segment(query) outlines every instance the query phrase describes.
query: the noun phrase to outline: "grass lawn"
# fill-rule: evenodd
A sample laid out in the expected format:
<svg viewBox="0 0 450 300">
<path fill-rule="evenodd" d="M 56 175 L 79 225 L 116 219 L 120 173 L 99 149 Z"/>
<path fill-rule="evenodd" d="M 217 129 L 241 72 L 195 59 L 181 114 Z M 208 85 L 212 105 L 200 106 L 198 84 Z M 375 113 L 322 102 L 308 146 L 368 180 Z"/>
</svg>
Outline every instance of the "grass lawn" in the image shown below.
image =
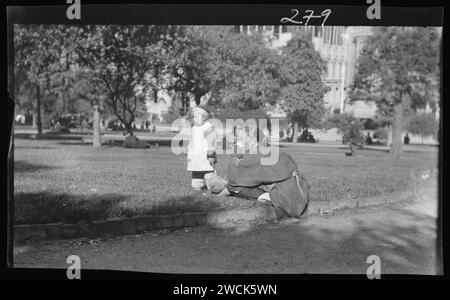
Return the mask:
<svg viewBox="0 0 450 300">
<path fill-rule="evenodd" d="M 251 207 L 257 205 L 255 202 L 231 197 L 222 198 L 209 196 L 193 197 L 190 193 L 190 178 L 186 168 L 186 157 L 173 155 L 169 147 L 156 147 L 149 149 L 128 149 L 112 146 L 105 146 L 101 149 L 94 149 L 90 146 L 59 140 L 47 140 L 15 139 L 14 183 L 15 203 L 15 224 L 31 223 L 74 222 L 120 216 L 130 216 L 144 214 L 158 214 L 194 211 L 217 210 L 238 207 Z M 347 147 L 329 147 L 297 145 L 295 146 L 283 146 L 281 150 L 291 154 L 298 164 L 301 173 L 311 184 L 311 201 L 339 201 L 343 199 L 369 197 L 408 189 L 419 183 L 418 177 L 425 171 L 432 171 L 436 176 L 438 149 L 423 151 L 406 152 L 401 160 L 394 159 L 384 151 L 362 150 L 358 157 L 346 157 Z M 218 174 L 225 175 L 229 157 L 219 156 Z"/>
</svg>

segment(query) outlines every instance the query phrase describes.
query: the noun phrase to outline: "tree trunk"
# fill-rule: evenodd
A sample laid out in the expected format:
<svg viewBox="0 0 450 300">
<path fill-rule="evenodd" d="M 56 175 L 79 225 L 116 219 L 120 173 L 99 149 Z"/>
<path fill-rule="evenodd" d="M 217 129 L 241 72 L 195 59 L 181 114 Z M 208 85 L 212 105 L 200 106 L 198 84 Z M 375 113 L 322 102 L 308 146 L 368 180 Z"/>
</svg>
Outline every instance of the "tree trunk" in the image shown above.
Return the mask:
<svg viewBox="0 0 450 300">
<path fill-rule="evenodd" d="M 129 122 L 125 124 L 125 128 L 126 132 L 130 134 L 130 136 L 132 136 L 134 132 L 133 127 L 133 126 L 132 122 Z"/>
<path fill-rule="evenodd" d="M 183 114 L 187 114 L 188 110 L 188 106 L 187 102 L 188 100 L 185 92 L 181 92 L 181 101 Z"/>
<path fill-rule="evenodd" d="M 148 112 L 149 116 L 147 119 L 148 122 L 149 120 L 149 127 L 150 129 L 153 124 L 154 113 L 152 112 Z M 147 127 L 146 129 L 148 129 Z"/>
<path fill-rule="evenodd" d="M 32 115 L 32 128 L 37 128 L 37 116 L 36 111 L 33 111 L 31 115 Z"/>
<path fill-rule="evenodd" d="M 403 150 L 402 131 L 403 133 L 403 110 L 402 103 L 398 103 L 394 108 L 394 119 L 392 123 L 392 136 L 391 153 L 397 157 L 400 157 Z"/>
<path fill-rule="evenodd" d="M 200 105 L 201 101 L 201 98 L 202 96 L 198 94 L 195 94 L 195 101 L 196 105 Z"/>
<path fill-rule="evenodd" d="M 352 142 L 354 141 L 350 141 L 349 146 L 351 153 L 352 156 L 356 156 L 357 154 L 357 149 L 356 145 Z"/>
<path fill-rule="evenodd" d="M 98 105 L 94 105 L 93 125 L 93 147 L 96 148 L 100 148 L 101 146 L 101 139 L 100 120 L 100 114 L 98 109 Z"/>
<path fill-rule="evenodd" d="M 37 109 L 36 115 L 37 119 L 36 121 L 37 123 L 37 127 L 38 135 L 42 135 L 42 128 L 41 109 L 41 102 L 40 87 L 38 84 L 36 87 L 37 106 L 36 110 Z"/>
<path fill-rule="evenodd" d="M 385 128 L 386 130 L 387 135 L 386 140 L 386 145 L 390 147 L 391 147 L 392 143 L 392 126 L 389 126 Z"/>
<path fill-rule="evenodd" d="M 294 123 L 293 130 L 292 143 L 297 143 L 298 129 L 298 125 L 295 121 Z"/>
</svg>

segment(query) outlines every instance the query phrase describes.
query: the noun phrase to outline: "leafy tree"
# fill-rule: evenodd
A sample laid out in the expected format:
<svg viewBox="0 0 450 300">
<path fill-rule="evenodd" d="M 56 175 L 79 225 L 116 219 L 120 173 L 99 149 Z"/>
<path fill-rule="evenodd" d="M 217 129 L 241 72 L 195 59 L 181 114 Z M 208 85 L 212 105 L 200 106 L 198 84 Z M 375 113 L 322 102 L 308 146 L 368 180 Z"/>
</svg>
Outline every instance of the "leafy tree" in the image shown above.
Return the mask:
<svg viewBox="0 0 450 300">
<path fill-rule="evenodd" d="M 22 106 L 36 110 L 38 134 L 42 134 L 42 106 L 44 103 L 48 113 L 50 104 L 47 100 L 55 96 L 61 88 L 64 89 L 71 83 L 63 78 L 68 77 L 71 58 L 71 52 L 67 51 L 69 44 L 68 39 L 66 39 L 66 29 L 64 26 L 48 25 L 15 25 L 14 33 L 15 73 L 19 79 L 16 84 L 16 90 L 19 91 L 18 96 L 19 102 Z M 25 95 L 25 99 L 20 97 Z"/>
<path fill-rule="evenodd" d="M 252 110 L 257 109 L 267 104 L 275 104 L 279 94 L 280 88 L 278 77 L 278 55 L 273 49 L 269 49 L 262 35 L 256 33 L 251 35 L 235 33 L 233 27 L 227 26 L 210 27 L 204 34 L 204 38 L 208 40 L 209 50 L 208 56 L 209 66 L 209 74 L 212 78 L 211 96 L 209 102 L 210 105 L 219 108 L 227 106 L 235 108 L 241 111 Z"/>
<path fill-rule="evenodd" d="M 106 93 L 105 105 L 111 107 L 116 116 L 123 124 L 127 132 L 133 135 L 133 124 L 140 105 L 144 102 L 145 96 L 149 95 L 157 99 L 157 92 L 170 83 L 170 74 L 165 62 L 168 57 L 169 50 L 176 36 L 176 28 L 168 26 L 123 26 L 109 25 L 107 26 L 87 26 L 81 27 L 78 36 L 78 44 L 75 49 L 80 65 L 88 69 L 92 79 L 92 84 L 96 87 L 102 88 Z"/>
<path fill-rule="evenodd" d="M 197 105 L 200 104 L 201 98 L 210 92 L 214 83 L 214 78 L 216 67 L 215 61 L 216 57 L 211 50 L 212 44 L 210 37 L 211 32 L 209 26 L 191 26 L 185 27 L 181 30 L 182 38 L 178 39 L 174 44 L 173 51 L 171 52 L 173 56 L 172 63 L 169 67 L 172 69 L 171 73 L 174 79 L 174 84 L 169 88 L 173 91 L 181 93 L 183 98 L 187 100 L 190 95 L 192 95 Z"/>
<path fill-rule="evenodd" d="M 383 27 L 374 29 L 373 35 L 368 38 L 365 48 L 359 58 L 353 85 L 349 94 L 351 102 L 359 100 L 375 102 L 377 106 L 378 114 L 388 120 L 392 128 L 392 138 L 391 153 L 399 157 L 402 152 L 402 134 L 406 121 L 406 114 L 411 111 L 423 106 L 428 102 L 435 103 L 437 86 L 439 75 L 439 54 L 440 34 L 437 30 L 430 28 L 408 27 Z"/>
<path fill-rule="evenodd" d="M 351 136 L 356 134 L 352 131 L 352 122 L 353 124 L 353 128 L 358 128 L 355 131 L 361 132 L 363 125 L 359 120 L 360 119 L 355 118 L 353 114 L 348 112 L 343 113 L 338 113 L 331 116 L 326 122 L 326 126 L 329 128 L 337 128 L 338 132 L 343 135 L 343 142 L 347 144 L 347 143 L 351 142 L 352 139 L 359 143 L 363 141 L 364 137 L 360 135 L 361 136 Z"/>
<path fill-rule="evenodd" d="M 293 141 L 297 141 L 295 137 L 299 126 L 303 128 L 316 126 L 321 123 L 325 110 L 323 98 L 328 89 L 323 83 L 321 79 L 322 74 L 326 70 L 326 66 L 319 53 L 315 51 L 311 41 L 302 36 L 295 35 L 282 50 L 282 63 L 280 66 L 280 73 L 282 87 L 281 98 L 281 103 L 289 118 L 294 125 L 293 136 Z"/>
<path fill-rule="evenodd" d="M 14 76 L 15 90 L 14 94 L 16 95 L 14 100 L 16 105 L 16 110 L 19 110 L 27 116 L 33 116 L 33 122 L 36 122 L 35 114 L 36 108 L 36 103 L 32 100 L 35 99 L 35 91 L 34 86 L 28 79 L 25 71 L 16 67 Z"/>
<path fill-rule="evenodd" d="M 423 140 L 425 136 L 436 135 L 439 127 L 439 125 L 434 115 L 425 113 L 417 113 L 410 118 L 408 128 L 407 126 L 408 132 L 422 136 L 422 143 L 423 145 Z"/>
<path fill-rule="evenodd" d="M 181 118 L 182 117 L 176 109 L 175 110 L 173 106 L 171 107 L 170 107 L 168 111 L 162 113 L 162 115 L 163 121 L 167 123 L 167 124 L 171 124 L 176 120 Z"/>
</svg>

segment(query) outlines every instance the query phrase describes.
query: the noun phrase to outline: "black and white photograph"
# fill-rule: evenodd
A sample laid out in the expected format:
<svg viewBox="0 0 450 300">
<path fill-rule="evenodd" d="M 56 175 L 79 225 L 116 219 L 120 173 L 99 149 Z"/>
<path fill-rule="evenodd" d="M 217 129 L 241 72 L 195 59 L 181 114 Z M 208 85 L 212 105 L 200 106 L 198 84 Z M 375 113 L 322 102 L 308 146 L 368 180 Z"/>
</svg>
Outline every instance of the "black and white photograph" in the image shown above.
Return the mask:
<svg viewBox="0 0 450 300">
<path fill-rule="evenodd" d="M 85 270 L 124 271 L 164 274 L 305 274 L 359 275 L 374 280 L 387 275 L 443 275 L 440 223 L 442 116 L 442 10 L 437 9 L 438 19 L 427 25 L 383 25 L 383 7 L 362 2 L 362 18 L 382 19 L 378 23 L 359 25 L 332 22 L 337 10 L 323 6 L 309 10 L 283 4 L 283 14 L 275 16 L 275 23 L 246 24 L 238 16 L 232 24 L 189 21 L 189 15 L 170 24 L 141 20 L 143 8 L 117 5 L 104 11 L 108 21 L 120 14 L 138 18 L 128 23 L 82 21 L 84 16 L 101 8 L 86 9 L 80 1 L 60 1 L 63 21 L 23 21 L 29 14 L 24 7 L 8 7 L 8 15 L 20 20 L 8 22 L 8 97 L 12 104 L 8 165 L 9 268 L 20 269 L 60 269 L 67 279 L 81 279 Z M 277 293 L 276 285 L 254 285 L 247 293 Z M 179 294 L 193 292 L 186 285 L 169 292 Z M 208 21 L 221 12 L 212 8 Z M 229 285 L 227 292 L 245 293 Z M 353 19 L 350 13 L 341 20 Z"/>
</svg>

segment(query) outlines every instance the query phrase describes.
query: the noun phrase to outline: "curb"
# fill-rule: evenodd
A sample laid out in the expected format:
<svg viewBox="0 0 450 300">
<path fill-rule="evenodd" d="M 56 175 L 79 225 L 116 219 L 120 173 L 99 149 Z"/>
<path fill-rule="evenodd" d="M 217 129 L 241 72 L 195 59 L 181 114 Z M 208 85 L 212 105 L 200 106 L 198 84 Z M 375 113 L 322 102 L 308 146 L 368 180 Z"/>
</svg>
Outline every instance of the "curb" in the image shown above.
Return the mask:
<svg viewBox="0 0 450 300">
<path fill-rule="evenodd" d="M 107 235 L 135 234 L 150 230 L 190 227 L 208 225 L 214 226 L 215 219 L 221 221 L 213 217 L 208 224 L 208 213 L 204 212 L 194 213 L 167 215 L 138 216 L 131 218 L 112 218 L 105 220 L 94 221 L 90 223 L 82 222 L 75 224 L 66 224 L 60 223 L 44 224 L 14 225 L 14 243 L 22 243 L 28 241 L 40 241 L 52 239 L 90 237 L 97 237 Z"/>
<path fill-rule="evenodd" d="M 28 241 L 40 241 L 52 239 L 90 237 L 97 237 L 107 235 L 118 235 L 127 234 L 129 235 L 151 230 L 172 229 L 200 226 L 208 226 L 216 228 L 227 228 L 242 224 L 248 224 L 260 221 L 272 221 L 277 219 L 275 211 L 272 207 L 266 205 L 262 205 L 258 207 L 247 209 L 233 209 L 222 211 L 202 212 L 167 215 L 161 215 L 139 216 L 131 218 L 113 218 L 105 220 L 94 221 L 90 223 L 82 222 L 75 224 L 65 224 L 61 223 L 41 224 L 19 225 L 14 225 L 14 243 L 19 244 Z M 396 192 L 390 194 L 367 198 L 352 199 L 336 202 L 325 201 L 311 202 L 308 209 L 308 215 L 325 214 L 342 209 L 359 208 L 389 203 L 411 201 L 420 191 L 416 189 L 411 191 Z"/>
</svg>

